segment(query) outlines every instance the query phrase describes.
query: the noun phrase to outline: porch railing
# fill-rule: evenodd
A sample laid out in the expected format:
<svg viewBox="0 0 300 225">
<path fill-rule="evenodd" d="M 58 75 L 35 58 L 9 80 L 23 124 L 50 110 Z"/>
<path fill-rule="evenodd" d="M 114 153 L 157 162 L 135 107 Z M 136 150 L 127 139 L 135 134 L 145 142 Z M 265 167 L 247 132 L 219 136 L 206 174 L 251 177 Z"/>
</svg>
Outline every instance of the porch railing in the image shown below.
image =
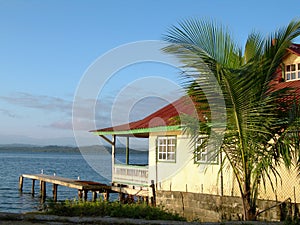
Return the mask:
<svg viewBox="0 0 300 225">
<path fill-rule="evenodd" d="M 112 177 L 112 182 L 118 183 L 121 184 L 126 184 L 140 186 L 147 186 L 149 185 L 148 176 L 148 166 L 133 165 L 119 164 L 114 164 L 113 172 Z"/>
</svg>

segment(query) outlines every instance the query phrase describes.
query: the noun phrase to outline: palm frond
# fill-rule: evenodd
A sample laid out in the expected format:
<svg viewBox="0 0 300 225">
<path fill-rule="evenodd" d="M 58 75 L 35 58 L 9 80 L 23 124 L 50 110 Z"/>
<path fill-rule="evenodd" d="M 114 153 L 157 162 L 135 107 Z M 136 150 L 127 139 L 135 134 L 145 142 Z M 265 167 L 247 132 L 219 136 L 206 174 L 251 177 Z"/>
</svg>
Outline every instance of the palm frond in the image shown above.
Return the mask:
<svg viewBox="0 0 300 225">
<path fill-rule="evenodd" d="M 282 97 L 289 93 L 286 88 L 279 91 L 273 91 L 270 82 L 274 77 L 274 73 L 281 65 L 287 49 L 295 38 L 300 35 L 300 21 L 292 20 L 287 26 L 279 29 L 265 39 L 260 33 L 252 32 L 248 37 L 244 51 L 236 45 L 230 33 L 227 28 L 212 21 L 191 19 L 182 22 L 177 26 L 173 26 L 163 38 L 171 44 L 162 50 L 167 53 L 173 54 L 179 58 L 183 65 L 185 79 L 185 85 L 189 95 L 198 97 L 197 101 L 206 103 L 205 108 L 210 110 L 209 120 L 205 125 L 211 128 L 201 131 L 210 135 L 214 133 L 209 123 L 213 123 L 220 118 L 226 116 L 226 130 L 220 152 L 225 155 L 225 159 L 221 163 L 221 167 L 229 165 L 234 174 L 242 196 L 252 211 L 252 213 L 256 211 L 256 201 L 261 185 L 265 186 L 267 182 L 274 188 L 280 175 L 277 167 L 283 162 L 289 168 L 292 162 L 292 158 L 297 158 L 298 165 L 300 165 L 300 145 L 298 128 L 300 124 L 299 115 L 291 110 L 285 112 L 281 111 L 282 107 Z M 190 125 L 195 141 L 199 132 L 194 125 Z M 226 114 L 216 115 L 224 109 L 221 103 L 222 98 L 226 106 Z M 189 121 L 198 124 L 198 128 L 202 126 L 197 122 Z M 215 87 L 220 87 L 221 92 Z M 300 109 L 296 112 L 300 113 Z"/>
</svg>

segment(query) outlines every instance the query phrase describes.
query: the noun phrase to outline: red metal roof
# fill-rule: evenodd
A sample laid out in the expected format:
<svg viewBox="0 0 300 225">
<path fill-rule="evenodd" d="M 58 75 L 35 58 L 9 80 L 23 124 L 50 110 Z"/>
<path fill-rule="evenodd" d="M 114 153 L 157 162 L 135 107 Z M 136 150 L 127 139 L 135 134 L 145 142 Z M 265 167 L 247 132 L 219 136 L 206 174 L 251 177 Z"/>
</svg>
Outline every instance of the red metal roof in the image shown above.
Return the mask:
<svg viewBox="0 0 300 225">
<path fill-rule="evenodd" d="M 141 120 L 135 121 L 127 124 L 123 124 L 118 126 L 110 127 L 92 131 L 90 132 L 96 132 L 123 131 L 127 131 L 139 129 L 152 128 L 156 127 L 167 126 L 177 125 L 181 122 L 178 120 L 173 120 L 182 114 L 186 114 L 197 117 L 202 113 L 197 114 L 196 107 L 190 97 L 184 96 L 170 104 L 169 104 Z"/>
<path fill-rule="evenodd" d="M 289 46 L 288 51 L 290 51 L 290 52 L 299 56 L 300 56 L 300 44 L 296 44 L 292 43 L 290 47 Z"/>
<path fill-rule="evenodd" d="M 276 91 L 287 88 L 288 89 L 289 89 L 285 95 L 283 96 L 282 97 L 280 101 L 285 103 L 285 107 L 286 107 L 293 103 L 295 99 L 296 100 L 299 101 L 300 97 L 300 80 L 296 80 L 294 81 L 280 82 L 273 84 L 271 91 Z"/>
<path fill-rule="evenodd" d="M 122 131 L 126 131 L 142 129 L 158 127 L 165 126 L 178 125 L 180 122 L 180 120 L 176 122 L 174 119 L 182 114 L 186 114 L 198 117 L 201 120 L 203 116 L 202 112 L 198 110 L 197 112 L 194 102 L 188 96 L 184 96 L 172 103 L 167 105 L 159 110 L 149 115 L 143 119 L 125 124 L 120 125 L 91 131 L 92 132 L 105 132 Z M 276 71 L 276 75 L 274 79 L 271 83 L 273 91 L 279 90 L 285 88 L 291 88 L 291 93 L 290 97 L 284 97 L 284 101 L 292 99 L 296 95 L 298 100 L 300 97 L 300 80 L 284 82 L 281 76 L 281 70 L 280 68 Z M 287 49 L 291 53 L 300 56 L 300 44 L 293 44 Z M 145 135 L 141 135 L 141 137 L 145 137 Z"/>
</svg>

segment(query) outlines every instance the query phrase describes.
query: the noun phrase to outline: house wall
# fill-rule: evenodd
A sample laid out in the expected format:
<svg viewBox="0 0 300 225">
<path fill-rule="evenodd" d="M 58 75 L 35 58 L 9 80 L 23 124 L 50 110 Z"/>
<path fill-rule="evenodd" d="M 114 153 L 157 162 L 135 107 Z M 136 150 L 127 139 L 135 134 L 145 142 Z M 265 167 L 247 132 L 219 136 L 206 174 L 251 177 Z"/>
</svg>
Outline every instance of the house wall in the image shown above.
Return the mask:
<svg viewBox="0 0 300 225">
<path fill-rule="evenodd" d="M 275 178 L 270 172 L 270 175 L 274 185 L 274 192 L 270 182 L 267 182 L 266 188 L 265 189 L 262 185 L 259 197 L 260 198 L 268 200 L 276 200 L 282 202 L 288 199 L 289 199 L 293 202 L 295 202 L 299 203 L 300 201 L 300 180 L 298 175 L 299 173 L 295 167 L 293 167 L 289 170 L 284 167 L 282 167 L 278 168 L 278 170 L 280 175 L 281 176 L 277 178 L 277 183 Z"/>
<path fill-rule="evenodd" d="M 220 164 L 215 165 L 203 164 L 198 164 L 194 163 L 193 154 L 193 147 L 188 136 L 180 133 L 182 132 L 169 132 L 165 133 L 152 133 L 149 138 L 149 184 L 153 179 L 157 185 L 157 191 L 173 191 L 197 193 L 221 196 L 221 189 L 223 188 L 223 196 L 240 196 L 239 188 L 231 169 L 228 167 L 227 169 L 223 169 L 223 186 L 221 184 Z M 285 168 L 279 168 L 281 178 L 275 179 L 270 173 L 274 186 L 274 192 L 273 188 L 268 181 L 265 189 L 262 184 L 259 196 L 262 199 L 278 201 L 282 202 L 289 198 L 290 198 L 292 202 L 300 202 L 300 181 L 297 170 L 295 168 L 291 171 L 289 171 Z M 164 135 L 177 135 L 177 144 L 176 163 L 166 162 L 156 162 L 156 141 L 158 136 L 162 136 Z"/>
<path fill-rule="evenodd" d="M 283 60 L 283 64 L 287 65 L 292 64 L 300 63 L 300 57 L 294 54 L 290 54 Z"/>
<path fill-rule="evenodd" d="M 152 133 L 149 138 L 149 180 L 154 180 L 157 184 L 157 190 L 180 191 L 199 193 L 203 193 L 219 195 L 221 194 L 220 169 L 220 164 L 213 165 L 207 164 L 199 164 L 194 162 L 193 155 L 194 148 L 190 141 L 189 137 L 180 133 L 168 132 L 164 134 L 160 133 Z M 156 141 L 158 136 L 163 135 L 173 135 L 177 134 L 177 142 L 176 163 L 168 162 L 156 162 Z M 233 178 L 233 173 L 229 170 L 225 173 L 223 173 L 223 191 L 224 195 L 239 195 L 239 192 Z"/>
</svg>

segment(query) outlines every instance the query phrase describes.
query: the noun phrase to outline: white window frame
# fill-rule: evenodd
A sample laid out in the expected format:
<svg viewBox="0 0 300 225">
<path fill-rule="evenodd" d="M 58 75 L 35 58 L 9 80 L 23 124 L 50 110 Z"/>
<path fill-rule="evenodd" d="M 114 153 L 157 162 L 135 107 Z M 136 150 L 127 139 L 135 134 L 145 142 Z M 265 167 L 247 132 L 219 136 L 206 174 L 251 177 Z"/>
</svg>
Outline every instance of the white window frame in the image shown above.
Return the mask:
<svg viewBox="0 0 300 225">
<path fill-rule="evenodd" d="M 293 63 L 295 64 L 290 64 L 285 66 L 285 80 L 288 81 L 300 80 L 300 63 Z"/>
<path fill-rule="evenodd" d="M 202 135 L 198 137 L 197 140 L 195 144 L 194 161 L 195 163 L 212 164 L 218 164 L 218 154 L 214 151 L 208 151 L 207 143 L 204 142 L 207 141 L 208 136 L 204 135 Z"/>
<path fill-rule="evenodd" d="M 157 160 L 160 162 L 176 162 L 176 156 L 177 140 L 176 136 L 158 136 L 157 139 Z"/>
</svg>

